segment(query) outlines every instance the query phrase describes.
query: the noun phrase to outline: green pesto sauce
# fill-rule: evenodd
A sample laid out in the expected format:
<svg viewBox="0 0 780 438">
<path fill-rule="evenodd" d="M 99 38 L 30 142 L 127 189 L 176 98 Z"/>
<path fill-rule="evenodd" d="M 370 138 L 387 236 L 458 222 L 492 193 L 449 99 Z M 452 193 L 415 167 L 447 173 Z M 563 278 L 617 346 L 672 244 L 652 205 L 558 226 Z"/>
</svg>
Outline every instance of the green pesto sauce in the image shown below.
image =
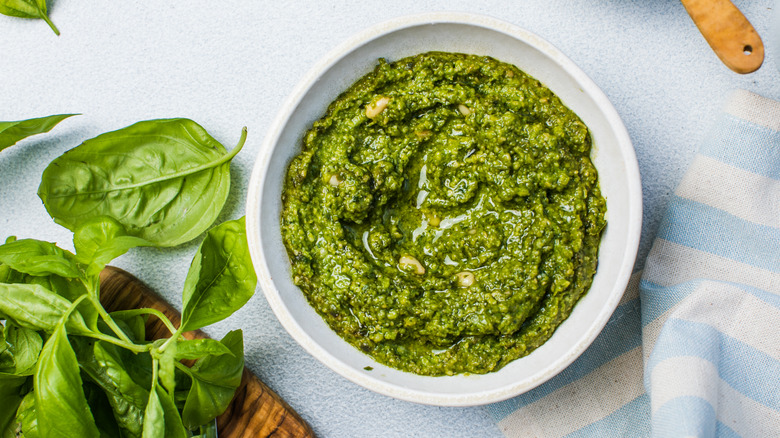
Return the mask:
<svg viewBox="0 0 780 438">
<path fill-rule="evenodd" d="M 342 94 L 305 136 L 301 153 L 290 163 L 283 192 L 282 235 L 291 262 L 293 279 L 328 325 L 347 341 L 387 366 L 423 375 L 491 372 L 529 353 L 549 339 L 590 286 L 597 264 L 598 247 L 605 224 L 606 202 L 600 193 L 597 172 L 590 159 L 591 139 L 586 125 L 547 88 L 515 67 L 491 58 L 433 51 L 390 63 L 380 58 L 377 67 Z"/>
</svg>

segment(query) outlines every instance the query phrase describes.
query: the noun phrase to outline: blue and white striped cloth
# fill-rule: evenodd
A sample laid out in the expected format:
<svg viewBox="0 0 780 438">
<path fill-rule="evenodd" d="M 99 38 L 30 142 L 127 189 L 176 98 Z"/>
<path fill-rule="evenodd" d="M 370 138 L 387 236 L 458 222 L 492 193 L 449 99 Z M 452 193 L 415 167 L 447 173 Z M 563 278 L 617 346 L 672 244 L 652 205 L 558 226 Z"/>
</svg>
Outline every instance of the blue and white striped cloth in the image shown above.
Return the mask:
<svg viewBox="0 0 780 438">
<path fill-rule="evenodd" d="M 492 405 L 488 408 L 507 437 L 649 437 L 780 437 L 780 103 L 743 91 L 733 93 L 717 126 L 712 130 L 674 194 L 642 273 L 635 274 L 617 310 L 594 344 L 570 367 L 540 387 L 508 401 Z"/>
</svg>

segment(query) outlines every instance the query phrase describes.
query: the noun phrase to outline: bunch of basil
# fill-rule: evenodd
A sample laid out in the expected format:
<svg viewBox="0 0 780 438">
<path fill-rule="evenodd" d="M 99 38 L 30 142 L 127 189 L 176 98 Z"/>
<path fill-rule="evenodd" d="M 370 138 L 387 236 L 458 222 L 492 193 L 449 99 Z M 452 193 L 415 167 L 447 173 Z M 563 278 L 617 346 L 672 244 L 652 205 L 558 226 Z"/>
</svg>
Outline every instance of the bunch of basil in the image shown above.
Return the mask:
<svg viewBox="0 0 780 438">
<path fill-rule="evenodd" d="M 109 262 L 136 246 L 167 247 L 190 241 L 208 229 L 216 219 L 227 198 L 230 184 L 229 162 L 242 148 L 247 133 L 244 128 L 239 145 L 229 153 L 197 123 L 186 119 L 148 120 L 91 139 L 54 160 L 44 172 L 38 194 L 53 219 L 74 232 L 75 254 L 41 240 L 9 238 L 0 248 L 0 319 L 6 322 L 0 325 L 0 437 L 119 437 L 185 437 L 199 434 L 214 436 L 214 419 L 226 409 L 240 383 L 244 365 L 242 331 L 231 331 L 220 341 L 208 339 L 186 340 L 181 334 L 223 320 L 244 305 L 254 293 L 257 280 L 249 256 L 243 219 L 225 222 L 208 231 L 193 260 L 184 284 L 182 321 L 178 328 L 157 309 L 137 309 L 108 313 L 99 302 L 99 273 Z M 48 131 L 69 114 L 15 122 L 0 122 L 0 151 L 29 135 Z M 148 317 L 157 317 L 170 329 L 171 337 L 150 342 L 145 340 L 144 325 Z M 195 361 L 189 368 L 182 360 Z"/>
</svg>

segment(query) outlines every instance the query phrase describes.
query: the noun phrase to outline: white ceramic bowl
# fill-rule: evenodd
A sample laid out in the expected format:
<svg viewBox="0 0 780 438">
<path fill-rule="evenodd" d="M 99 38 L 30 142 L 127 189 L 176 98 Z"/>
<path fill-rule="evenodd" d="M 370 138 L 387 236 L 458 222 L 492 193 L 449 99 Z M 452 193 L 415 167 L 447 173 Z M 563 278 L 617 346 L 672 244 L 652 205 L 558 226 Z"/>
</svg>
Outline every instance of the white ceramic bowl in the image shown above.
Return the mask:
<svg viewBox="0 0 780 438">
<path fill-rule="evenodd" d="M 405 400 L 427 404 L 457 406 L 479 405 L 503 400 L 530 390 L 562 371 L 588 347 L 605 325 L 621 298 L 634 264 L 641 227 L 641 184 L 635 153 L 622 121 L 602 91 L 570 60 L 553 46 L 537 36 L 515 26 L 489 17 L 457 13 L 434 13 L 395 19 L 362 32 L 334 50 L 308 73 L 284 105 L 268 132 L 257 159 L 251 179 L 247 204 L 247 225 L 250 250 L 261 286 L 271 307 L 283 326 L 298 343 L 322 363 L 353 382 L 382 394 Z M 302 138 L 313 122 L 323 116 L 329 103 L 359 78 L 372 70 L 380 57 L 392 60 L 432 50 L 485 55 L 513 64 L 538 79 L 559 96 L 590 128 L 594 143 L 592 158 L 599 172 L 601 187 L 608 205 L 608 224 L 601 243 L 599 264 L 591 289 L 549 341 L 526 357 L 513 361 L 499 371 L 490 374 L 437 377 L 420 376 L 383 366 L 347 343 L 328 327 L 291 280 L 289 261 L 280 236 L 281 191 L 288 163 L 299 152 Z"/>
</svg>

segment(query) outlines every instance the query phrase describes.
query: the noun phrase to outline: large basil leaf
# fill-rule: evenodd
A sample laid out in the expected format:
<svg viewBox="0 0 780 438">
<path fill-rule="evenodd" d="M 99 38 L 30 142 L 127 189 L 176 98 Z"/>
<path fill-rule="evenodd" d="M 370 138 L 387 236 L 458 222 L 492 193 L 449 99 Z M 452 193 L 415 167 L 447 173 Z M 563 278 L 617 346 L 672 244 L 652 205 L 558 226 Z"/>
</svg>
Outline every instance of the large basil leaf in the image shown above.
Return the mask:
<svg viewBox="0 0 780 438">
<path fill-rule="evenodd" d="M 196 362 L 191 369 L 192 386 L 186 400 L 182 413 L 182 419 L 185 426 L 192 430 L 213 420 L 226 410 L 235 393 L 241 381 L 244 366 L 243 345 L 243 336 L 241 330 L 236 330 L 229 333 L 220 341 L 231 351 L 232 355 L 209 356 Z"/>
<path fill-rule="evenodd" d="M 96 137 L 67 152 L 52 162 L 44 172 L 38 193 L 49 213 L 57 223 L 74 230 L 94 217 L 107 216 L 114 218 L 125 227 L 129 235 L 139 237 L 159 246 L 174 246 L 191 240 L 201 234 L 214 222 L 226 201 L 230 185 L 229 161 L 242 149 L 246 136 L 246 129 L 242 133 L 240 143 L 229 153 L 198 124 L 189 119 L 165 119 L 139 122 L 131 126 Z"/>
<path fill-rule="evenodd" d="M 85 397 L 76 356 L 68 340 L 64 320 L 58 324 L 43 348 L 34 377 L 35 404 L 40 434 L 47 437 L 98 437 L 99 433 Z"/>
<path fill-rule="evenodd" d="M 210 230 L 196 253 L 185 281 L 183 295 L 182 331 L 194 330 L 218 322 L 229 316 L 244 305 L 254 293 L 257 281 L 250 256 L 246 237 L 245 218 L 232 221 L 228 221 Z"/>
<path fill-rule="evenodd" d="M 50 27 L 56 35 L 60 35 L 59 31 L 49 18 L 47 14 L 47 9 L 46 0 L 0 0 L 0 13 L 10 16 L 25 18 L 30 18 L 43 19 Z"/>
<path fill-rule="evenodd" d="M 71 302 L 39 285 L 33 284 L 0 284 L 0 312 L 16 325 L 33 330 L 41 330 L 50 333 L 54 331 L 58 323 L 70 306 Z M 73 312 L 68 319 L 67 326 L 69 331 L 76 333 L 90 333 L 81 314 Z"/>
<path fill-rule="evenodd" d="M 53 243 L 31 239 L 22 239 L 0 245 L 0 262 L 17 271 L 36 276 L 42 276 L 54 274 L 66 278 L 78 278 L 81 274 L 79 266 L 73 254 L 59 248 Z"/>
</svg>

